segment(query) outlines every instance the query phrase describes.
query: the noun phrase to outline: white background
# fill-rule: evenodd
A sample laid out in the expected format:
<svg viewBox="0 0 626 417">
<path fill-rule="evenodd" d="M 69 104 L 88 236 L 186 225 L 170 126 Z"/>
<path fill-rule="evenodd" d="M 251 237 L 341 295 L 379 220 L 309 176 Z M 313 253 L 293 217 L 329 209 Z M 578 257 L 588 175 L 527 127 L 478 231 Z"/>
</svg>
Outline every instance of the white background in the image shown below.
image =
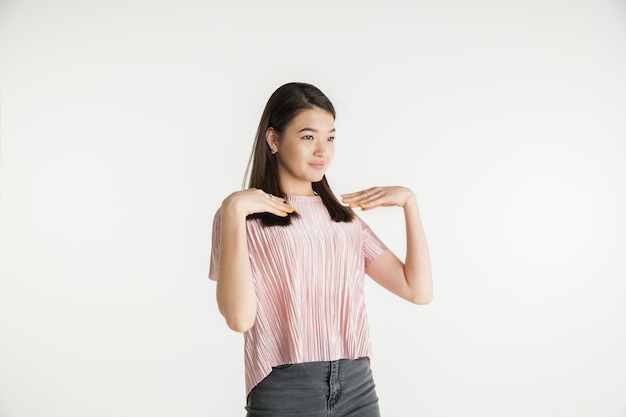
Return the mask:
<svg viewBox="0 0 626 417">
<path fill-rule="evenodd" d="M 402 184 L 416 192 L 433 259 L 435 301 L 427 306 L 414 306 L 369 283 L 366 290 L 375 353 L 372 365 L 384 416 L 625 417 L 626 409 L 626 4 L 603 0 L 312 2 L 282 1 L 68 1 L 3 1 L 0 7 L 0 276 L 0 417 L 201 416 L 244 416 L 242 336 L 229 330 L 216 309 L 215 284 L 207 279 L 212 217 L 225 196 L 239 188 L 258 121 L 268 96 L 285 81 L 306 81 L 320 87 L 337 106 L 337 157 L 327 176 L 337 195 L 375 185 Z M 399 256 L 404 257 L 402 211 L 390 208 L 360 214 Z"/>
</svg>

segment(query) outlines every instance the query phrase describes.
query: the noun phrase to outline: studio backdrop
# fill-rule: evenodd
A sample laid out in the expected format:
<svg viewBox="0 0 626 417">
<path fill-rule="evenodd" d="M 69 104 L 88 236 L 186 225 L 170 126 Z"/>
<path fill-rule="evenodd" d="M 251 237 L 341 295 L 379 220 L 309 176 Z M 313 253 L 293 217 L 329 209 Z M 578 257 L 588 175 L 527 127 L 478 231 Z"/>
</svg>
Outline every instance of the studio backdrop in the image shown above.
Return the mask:
<svg viewBox="0 0 626 417">
<path fill-rule="evenodd" d="M 226 196 L 240 188 L 259 118 L 270 93 L 285 82 L 300 81 L 316 84 L 333 102 L 337 111 L 336 157 L 326 176 L 337 195 L 380 185 L 403 185 L 415 191 L 431 252 L 435 293 L 433 304 L 418 306 L 402 301 L 368 279 L 365 290 L 374 351 L 371 361 L 383 416 L 578 417 L 624 417 L 626 413 L 626 13 L 624 2 L 607 0 L 445 1 L 140 1 L 6 0 L 0 6 L 0 417 L 155 417 L 244 416 L 243 335 L 230 331 L 216 308 L 215 283 L 208 279 L 212 217 Z M 401 209 L 389 208 L 357 213 L 400 258 L 404 257 L 404 228 Z"/>
</svg>

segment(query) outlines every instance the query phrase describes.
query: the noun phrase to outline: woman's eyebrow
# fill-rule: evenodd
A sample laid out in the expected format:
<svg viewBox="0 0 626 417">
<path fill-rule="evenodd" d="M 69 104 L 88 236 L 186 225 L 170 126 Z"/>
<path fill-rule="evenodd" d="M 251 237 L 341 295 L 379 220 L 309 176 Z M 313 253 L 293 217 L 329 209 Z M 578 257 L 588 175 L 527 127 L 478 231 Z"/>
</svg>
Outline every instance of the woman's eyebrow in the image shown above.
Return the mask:
<svg viewBox="0 0 626 417">
<path fill-rule="evenodd" d="M 299 130 L 298 133 L 300 133 L 304 131 L 311 131 L 317 133 L 318 131 L 319 130 L 312 128 L 306 127 Z M 337 131 L 336 130 L 334 127 L 333 129 L 329 131 L 329 133 L 333 133 Z"/>
</svg>

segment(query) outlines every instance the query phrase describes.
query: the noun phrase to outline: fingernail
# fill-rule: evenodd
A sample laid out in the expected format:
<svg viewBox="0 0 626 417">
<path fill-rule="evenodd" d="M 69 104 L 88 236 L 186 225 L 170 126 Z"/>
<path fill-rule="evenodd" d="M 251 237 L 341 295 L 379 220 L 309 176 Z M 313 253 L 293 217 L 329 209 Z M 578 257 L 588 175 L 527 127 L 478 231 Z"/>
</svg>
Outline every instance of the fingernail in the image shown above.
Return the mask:
<svg viewBox="0 0 626 417">
<path fill-rule="evenodd" d="M 289 211 L 292 212 L 296 210 L 292 207 L 289 207 Z"/>
<path fill-rule="evenodd" d="M 283 212 L 283 216 L 285 216 L 285 217 L 289 215 L 287 214 L 289 213 Z"/>
<path fill-rule="evenodd" d="M 360 207 L 364 207 L 366 205 L 364 203 L 360 203 L 359 205 Z"/>
<path fill-rule="evenodd" d="M 349 207 L 353 207 L 356 205 L 353 203 L 349 203 Z"/>
</svg>

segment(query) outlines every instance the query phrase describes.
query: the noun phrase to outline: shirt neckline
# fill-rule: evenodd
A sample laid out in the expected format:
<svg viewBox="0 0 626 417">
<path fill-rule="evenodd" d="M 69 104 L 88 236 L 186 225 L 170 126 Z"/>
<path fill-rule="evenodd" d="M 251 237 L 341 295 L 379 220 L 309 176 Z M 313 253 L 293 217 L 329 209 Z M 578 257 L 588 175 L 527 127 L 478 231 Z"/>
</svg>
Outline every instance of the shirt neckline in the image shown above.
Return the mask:
<svg viewBox="0 0 626 417">
<path fill-rule="evenodd" d="M 293 203 L 313 203 L 320 202 L 322 198 L 318 195 L 295 195 L 287 194 L 285 197 L 288 202 Z"/>
</svg>

